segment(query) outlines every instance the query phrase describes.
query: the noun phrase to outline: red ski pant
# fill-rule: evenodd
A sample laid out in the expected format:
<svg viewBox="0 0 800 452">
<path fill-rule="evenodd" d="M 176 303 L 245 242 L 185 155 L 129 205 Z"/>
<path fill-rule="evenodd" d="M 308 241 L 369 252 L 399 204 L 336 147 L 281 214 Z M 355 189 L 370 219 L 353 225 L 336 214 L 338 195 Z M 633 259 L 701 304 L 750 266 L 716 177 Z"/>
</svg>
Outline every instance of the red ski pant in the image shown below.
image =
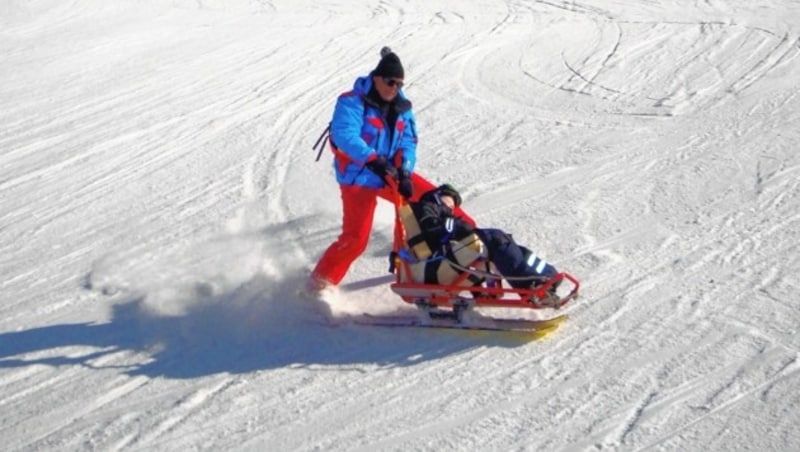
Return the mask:
<svg viewBox="0 0 800 452">
<path fill-rule="evenodd" d="M 312 274 L 313 278 L 337 285 L 342 281 L 353 262 L 366 250 L 370 236 L 378 197 L 395 204 L 398 200 L 398 195 L 388 187 L 377 189 L 356 186 L 340 185 L 343 210 L 342 231 L 337 240 L 328 247 L 317 264 Z M 411 176 L 413 188 L 413 195 L 410 202 L 417 201 L 422 194 L 436 187 L 431 182 L 413 172 Z M 474 225 L 475 221 L 459 208 L 454 213 Z M 399 237 L 397 228 L 401 227 L 398 221 L 395 225 L 395 238 Z"/>
</svg>

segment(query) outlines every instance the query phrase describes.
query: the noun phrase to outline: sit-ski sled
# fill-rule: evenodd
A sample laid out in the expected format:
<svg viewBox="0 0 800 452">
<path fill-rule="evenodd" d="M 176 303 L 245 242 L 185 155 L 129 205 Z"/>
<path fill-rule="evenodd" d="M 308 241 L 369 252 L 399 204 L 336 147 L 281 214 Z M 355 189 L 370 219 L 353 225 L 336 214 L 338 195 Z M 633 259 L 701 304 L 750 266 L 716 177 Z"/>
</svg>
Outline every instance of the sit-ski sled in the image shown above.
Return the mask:
<svg viewBox="0 0 800 452">
<path fill-rule="evenodd" d="M 468 267 L 461 267 L 457 262 L 447 261 L 440 264 L 456 268 L 458 273 L 455 279 L 448 284 L 428 284 L 415 282 L 403 276 L 412 272 L 410 267 L 415 264 L 397 256 L 394 261 L 397 280 L 389 286 L 404 302 L 417 307 L 417 316 L 396 316 L 383 319 L 386 326 L 410 326 L 440 328 L 456 328 L 472 330 L 518 331 L 535 333 L 535 337 L 540 337 L 556 329 L 568 317 L 564 314 L 542 320 L 536 320 L 520 318 L 498 318 L 476 312 L 476 308 L 510 308 L 539 310 L 544 309 L 558 310 L 579 296 L 580 282 L 569 273 L 561 272 L 529 289 L 521 289 L 505 286 L 501 275 L 478 269 L 489 265 L 481 258 Z M 380 319 L 376 317 L 371 319 L 374 323 Z"/>
<path fill-rule="evenodd" d="M 482 242 L 475 234 L 460 241 L 453 241 L 447 257 L 435 257 L 418 245 L 409 247 L 406 238 L 419 233 L 418 225 L 409 206 L 398 196 L 396 204 L 396 216 L 394 249 L 390 257 L 392 271 L 397 277 L 390 287 L 404 302 L 417 307 L 417 316 L 366 316 L 365 323 L 389 326 L 405 326 L 530 332 L 539 337 L 556 329 L 560 323 L 566 319 L 566 314 L 543 320 L 498 318 L 477 313 L 475 308 L 487 308 L 550 309 L 558 310 L 578 296 L 580 285 L 579 281 L 568 273 L 561 272 L 548 279 L 540 279 L 536 285 L 532 278 L 527 278 L 533 287 L 524 289 L 510 287 L 503 276 L 497 273 L 486 258 Z M 423 283 L 432 275 L 436 275 L 437 284 Z"/>
</svg>

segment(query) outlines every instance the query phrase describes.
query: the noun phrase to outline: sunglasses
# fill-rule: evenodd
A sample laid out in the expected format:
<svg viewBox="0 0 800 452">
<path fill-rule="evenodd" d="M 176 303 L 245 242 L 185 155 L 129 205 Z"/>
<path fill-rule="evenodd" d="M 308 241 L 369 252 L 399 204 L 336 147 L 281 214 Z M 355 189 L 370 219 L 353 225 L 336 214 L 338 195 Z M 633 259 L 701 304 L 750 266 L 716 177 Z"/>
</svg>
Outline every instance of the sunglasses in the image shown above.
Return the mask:
<svg viewBox="0 0 800 452">
<path fill-rule="evenodd" d="M 387 86 L 392 87 L 396 87 L 399 89 L 403 87 L 405 83 L 401 80 L 392 78 L 385 78 L 384 76 L 383 80 Z"/>
</svg>

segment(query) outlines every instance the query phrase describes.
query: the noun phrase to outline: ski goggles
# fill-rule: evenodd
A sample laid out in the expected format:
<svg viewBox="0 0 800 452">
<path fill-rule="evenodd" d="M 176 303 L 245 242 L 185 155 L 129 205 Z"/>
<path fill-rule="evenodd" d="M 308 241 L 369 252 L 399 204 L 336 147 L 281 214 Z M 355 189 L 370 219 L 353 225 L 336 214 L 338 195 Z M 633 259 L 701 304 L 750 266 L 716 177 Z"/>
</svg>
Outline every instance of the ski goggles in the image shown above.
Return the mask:
<svg viewBox="0 0 800 452">
<path fill-rule="evenodd" d="M 383 81 L 385 82 L 387 86 L 392 87 L 397 87 L 398 89 L 402 88 L 404 84 L 403 80 L 393 78 L 389 78 L 383 77 Z"/>
</svg>

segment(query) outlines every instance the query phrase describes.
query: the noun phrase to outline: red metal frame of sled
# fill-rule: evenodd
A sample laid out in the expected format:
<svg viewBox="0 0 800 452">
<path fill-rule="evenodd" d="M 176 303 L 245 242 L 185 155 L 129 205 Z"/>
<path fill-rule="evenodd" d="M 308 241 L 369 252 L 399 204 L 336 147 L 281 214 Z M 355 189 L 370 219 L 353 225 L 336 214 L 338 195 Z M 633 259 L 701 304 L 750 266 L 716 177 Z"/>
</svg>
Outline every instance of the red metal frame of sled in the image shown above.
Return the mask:
<svg viewBox="0 0 800 452">
<path fill-rule="evenodd" d="M 535 289 L 519 289 L 504 287 L 466 286 L 457 285 L 468 278 L 469 274 L 465 272 L 456 279 L 455 284 L 447 285 L 426 284 L 403 282 L 398 282 L 391 284 L 390 288 L 406 302 L 412 304 L 422 301 L 430 305 L 444 307 L 452 307 L 459 301 L 474 301 L 475 307 L 502 307 L 539 309 L 548 308 L 559 308 L 565 305 L 577 295 L 580 287 L 579 281 L 568 273 L 559 273 Z M 554 284 L 567 279 L 573 286 L 572 290 L 553 305 L 540 305 L 530 300 L 542 300 L 548 296 L 548 291 Z M 516 297 L 507 297 L 507 295 L 516 295 Z M 404 261 L 401 265 L 407 265 Z"/>
</svg>

